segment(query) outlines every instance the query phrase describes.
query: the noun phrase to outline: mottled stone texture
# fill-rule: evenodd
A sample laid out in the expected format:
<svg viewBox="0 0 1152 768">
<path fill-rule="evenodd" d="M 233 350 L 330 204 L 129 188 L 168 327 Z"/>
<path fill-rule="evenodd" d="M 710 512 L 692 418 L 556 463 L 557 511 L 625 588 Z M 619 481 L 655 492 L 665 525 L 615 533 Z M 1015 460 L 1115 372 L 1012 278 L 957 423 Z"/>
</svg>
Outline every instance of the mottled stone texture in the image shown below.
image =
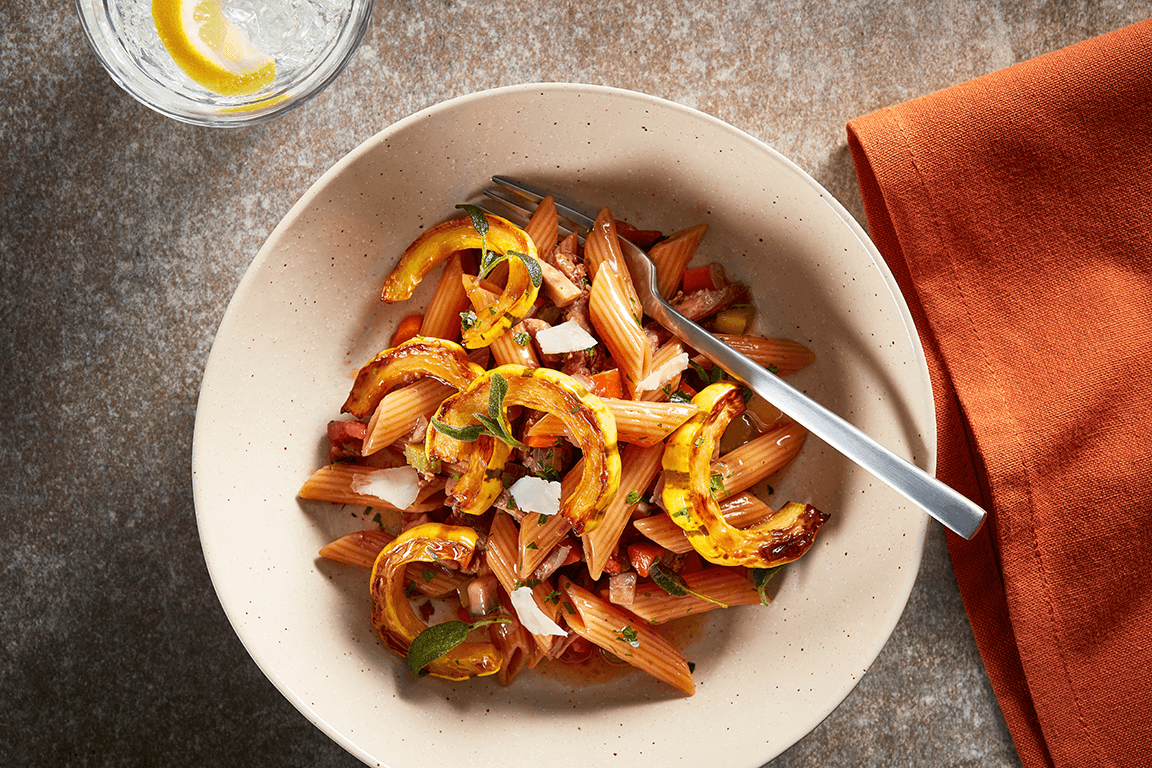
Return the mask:
<svg viewBox="0 0 1152 768">
<path fill-rule="evenodd" d="M 488 87 L 533 81 L 575 81 L 632 88 L 702 109 L 768 142 L 807 170 L 864 221 L 843 127 L 849 119 L 1148 17 L 1149 3 L 893 0 L 688 2 L 680 0 L 511 3 L 506 0 L 379 0 L 364 44 L 343 76 L 318 100 L 268 125 L 228 132 L 181 125 L 143 109 L 115 86 L 86 48 L 70 2 L 4 0 L 0 8 L 0 460 L 0 759 L 3 765 L 352 766 L 358 762 L 306 721 L 267 681 L 235 638 L 213 593 L 199 549 L 190 484 L 190 450 L 198 385 L 215 330 L 233 290 L 265 237 L 319 173 L 388 123 L 447 98 Z M 912 600 L 891 641 L 853 695 L 811 734 L 772 766 L 1010 766 L 1019 764 L 974 645 L 939 530 L 933 532 Z"/>
</svg>

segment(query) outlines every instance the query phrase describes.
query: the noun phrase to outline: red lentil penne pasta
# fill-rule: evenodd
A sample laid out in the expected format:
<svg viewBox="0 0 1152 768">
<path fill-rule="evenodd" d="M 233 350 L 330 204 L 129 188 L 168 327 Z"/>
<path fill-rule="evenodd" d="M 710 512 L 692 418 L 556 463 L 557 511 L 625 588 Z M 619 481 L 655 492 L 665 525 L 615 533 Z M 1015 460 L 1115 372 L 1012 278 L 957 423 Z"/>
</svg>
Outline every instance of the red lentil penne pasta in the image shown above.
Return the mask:
<svg viewBox="0 0 1152 768">
<path fill-rule="evenodd" d="M 656 267 L 657 275 L 657 289 L 664 297 L 669 298 L 675 293 L 682 274 L 694 255 L 707 230 L 707 224 L 699 224 L 676 233 L 657 243 L 648 251 L 648 255 Z"/>
<path fill-rule="evenodd" d="M 566 617 L 569 625 L 574 632 L 626 662 L 633 665 L 666 682 L 691 696 L 696 690 L 688 664 L 676 648 L 661 635 L 640 620 L 565 579 L 561 581 L 561 593 L 574 612 Z"/>
<path fill-rule="evenodd" d="M 442 643 L 447 631 L 462 629 L 469 637 L 426 665 L 426 672 L 453 680 L 493 674 L 505 686 L 539 662 L 578 664 L 610 654 L 691 696 L 695 689 L 691 664 L 653 625 L 716 609 L 761 602 L 748 574 L 761 537 L 794 534 L 798 508 L 805 511 L 807 543 L 790 543 L 798 557 L 827 515 L 792 501 L 777 512 L 747 490 L 791 462 L 805 441 L 805 430 L 709 370 L 712 364 L 689 365 L 695 352 L 646 322 L 620 247 L 617 223 L 605 207 L 584 241 L 560 236 L 555 203 L 546 198 L 524 228 L 466 205 L 466 215 L 438 225 L 408 248 L 380 295 L 399 302 L 442 260 L 445 265 L 414 337 L 418 307 L 394 344 L 361 368 L 339 418 L 327 426 L 329 464 L 311 475 L 298 492 L 301 498 L 393 510 L 386 527 L 342 536 L 321 549 L 322 557 L 367 571 L 372 623 L 387 649 L 413 657 L 430 620 L 414 613 L 459 617 L 473 626 L 427 634 Z M 723 270 L 717 262 L 682 279 L 708 227 L 701 223 L 666 237 L 620 223 L 623 231 L 650 244 L 662 294 L 670 297 L 682 283 L 708 287 Z M 814 359 L 807 347 L 788 340 L 717 334 L 720 338 L 780 375 L 797 371 Z M 726 294 L 704 297 L 732 331 L 746 327 L 753 311 L 745 286 L 725 280 Z M 720 437 L 735 445 L 749 426 L 764 432 L 718 457 Z M 738 430 L 723 434 L 728 423 L 746 409 L 752 414 Z M 477 277 L 474 253 L 481 253 L 486 278 Z"/>
</svg>

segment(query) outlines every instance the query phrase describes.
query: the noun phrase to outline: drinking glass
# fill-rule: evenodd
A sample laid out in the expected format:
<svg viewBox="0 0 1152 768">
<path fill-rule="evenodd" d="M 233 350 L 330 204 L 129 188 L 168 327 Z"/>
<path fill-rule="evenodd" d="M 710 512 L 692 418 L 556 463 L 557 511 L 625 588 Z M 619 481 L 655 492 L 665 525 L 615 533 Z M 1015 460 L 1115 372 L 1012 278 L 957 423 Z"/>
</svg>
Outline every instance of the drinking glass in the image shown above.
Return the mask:
<svg viewBox="0 0 1152 768">
<path fill-rule="evenodd" d="M 361 40 L 371 15 L 373 0 L 185 0 L 192 3 L 210 4 L 244 35 L 256 50 L 275 61 L 275 77 L 254 92 L 242 95 L 221 95 L 193 81 L 167 52 L 152 17 L 152 0 L 76 0 L 81 22 L 92 48 L 115 82 L 137 100 L 161 114 L 189 123 L 217 127 L 240 126 L 264 121 L 303 104 L 330 84 L 342 71 Z"/>
</svg>

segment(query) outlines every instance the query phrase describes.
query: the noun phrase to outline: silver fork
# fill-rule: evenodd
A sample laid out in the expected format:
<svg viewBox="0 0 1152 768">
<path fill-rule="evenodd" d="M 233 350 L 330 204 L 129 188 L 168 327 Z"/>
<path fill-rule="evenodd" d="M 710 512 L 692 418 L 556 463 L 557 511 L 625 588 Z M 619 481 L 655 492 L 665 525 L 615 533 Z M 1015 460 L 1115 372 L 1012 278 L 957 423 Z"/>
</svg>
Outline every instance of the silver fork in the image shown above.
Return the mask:
<svg viewBox="0 0 1152 768">
<path fill-rule="evenodd" d="M 777 376 L 725 344 L 672 307 L 656 289 L 656 269 L 644 252 L 625 238 L 620 238 L 621 248 L 645 313 L 675 335 L 805 427 L 813 434 L 904 496 L 952 531 L 970 540 L 983 524 L 987 512 L 964 496 L 883 446 L 837 415 L 800 392 Z M 552 191 L 500 176 L 493 176 L 497 189 L 484 189 L 485 196 L 510 210 L 515 218 L 525 221 L 540 200 L 552 195 L 564 229 L 572 231 L 591 229 L 597 212 Z M 494 209 L 486 202 L 482 207 L 491 213 L 508 217 L 508 212 Z"/>
</svg>

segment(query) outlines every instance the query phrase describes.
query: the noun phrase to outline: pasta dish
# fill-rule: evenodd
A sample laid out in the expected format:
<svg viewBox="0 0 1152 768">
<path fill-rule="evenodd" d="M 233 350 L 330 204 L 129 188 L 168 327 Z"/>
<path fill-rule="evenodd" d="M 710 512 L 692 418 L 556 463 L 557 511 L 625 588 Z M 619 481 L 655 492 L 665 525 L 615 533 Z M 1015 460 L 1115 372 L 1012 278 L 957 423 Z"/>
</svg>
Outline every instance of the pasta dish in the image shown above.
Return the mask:
<svg viewBox="0 0 1152 768">
<path fill-rule="evenodd" d="M 633 228 L 604 209 L 582 244 L 574 234 L 562 237 L 553 200 L 545 198 L 524 228 L 473 207 L 425 232 L 409 246 L 383 284 L 381 300 L 401 303 L 439 267 L 429 306 L 401 320 L 388 347 L 360 368 L 338 418 L 328 424 L 329 461 L 302 485 L 300 497 L 372 508 L 380 524 L 330 542 L 320 555 L 367 571 L 372 623 L 384 643 L 405 658 L 413 673 L 456 680 L 495 674 L 503 685 L 542 662 L 579 663 L 596 654 L 637 667 L 690 696 L 695 690 L 692 666 L 660 629 L 669 621 L 715 609 L 769 603 L 764 586 L 777 569 L 805 554 L 828 515 L 803 502 L 771 505 L 771 479 L 794 459 L 805 441 L 806 431 L 654 323 L 646 322 L 618 242 L 623 236 L 645 249 L 657 267 L 660 290 L 678 309 L 775 374 L 786 376 L 810 364 L 815 356 L 800 343 L 749 334 L 755 311 L 746 285 L 729 280 L 720 264 L 689 267 L 708 227 L 696 225 L 670 235 Z"/>
</svg>

